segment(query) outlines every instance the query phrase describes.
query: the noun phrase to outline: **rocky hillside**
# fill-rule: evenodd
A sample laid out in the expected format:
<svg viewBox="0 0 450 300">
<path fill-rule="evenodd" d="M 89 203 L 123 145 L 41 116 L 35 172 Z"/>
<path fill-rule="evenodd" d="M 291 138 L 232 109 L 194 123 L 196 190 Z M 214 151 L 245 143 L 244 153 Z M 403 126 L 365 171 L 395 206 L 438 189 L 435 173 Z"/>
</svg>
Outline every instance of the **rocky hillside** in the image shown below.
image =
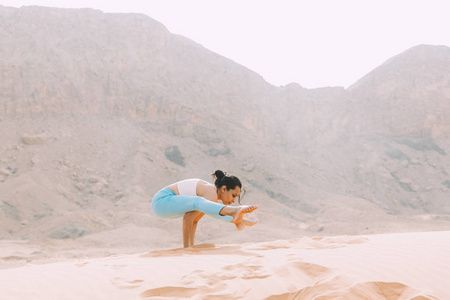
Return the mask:
<svg viewBox="0 0 450 300">
<path fill-rule="evenodd" d="M 219 55 L 184 37 L 171 34 L 163 25 L 142 14 L 106 14 L 92 9 L 60 9 L 37 7 L 8 8 L 0 6 L 0 219 L 0 238 L 65 239 L 110 244 L 121 238 L 132 244 L 152 243 L 155 247 L 180 243 L 179 220 L 161 220 L 152 215 L 148 205 L 152 195 L 162 187 L 177 180 L 189 177 L 209 178 L 209 173 L 219 167 L 242 178 L 248 192 L 243 202 L 258 203 L 261 207 L 257 214 L 260 224 L 237 235 L 214 220 L 206 220 L 198 235 L 199 241 L 225 242 L 286 238 L 308 234 L 341 234 L 444 229 L 450 229 L 450 158 L 450 48 L 443 46 L 418 46 L 396 56 L 368 74 L 348 89 L 333 87 L 308 90 L 295 83 L 280 87 L 270 85 L 254 72 Z"/>
</svg>

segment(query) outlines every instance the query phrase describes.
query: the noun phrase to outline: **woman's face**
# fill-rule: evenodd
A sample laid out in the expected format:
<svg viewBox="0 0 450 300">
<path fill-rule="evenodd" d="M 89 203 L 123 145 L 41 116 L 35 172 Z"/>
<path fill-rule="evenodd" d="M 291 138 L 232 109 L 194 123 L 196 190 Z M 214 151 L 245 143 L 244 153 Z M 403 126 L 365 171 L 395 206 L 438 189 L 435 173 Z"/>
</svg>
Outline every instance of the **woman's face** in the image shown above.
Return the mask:
<svg viewBox="0 0 450 300">
<path fill-rule="evenodd" d="M 237 186 L 233 189 L 227 190 L 226 186 L 222 186 L 219 191 L 218 195 L 218 199 L 222 201 L 224 205 L 229 205 L 233 203 L 235 203 L 236 199 L 240 194 L 241 190 L 239 186 Z"/>
</svg>

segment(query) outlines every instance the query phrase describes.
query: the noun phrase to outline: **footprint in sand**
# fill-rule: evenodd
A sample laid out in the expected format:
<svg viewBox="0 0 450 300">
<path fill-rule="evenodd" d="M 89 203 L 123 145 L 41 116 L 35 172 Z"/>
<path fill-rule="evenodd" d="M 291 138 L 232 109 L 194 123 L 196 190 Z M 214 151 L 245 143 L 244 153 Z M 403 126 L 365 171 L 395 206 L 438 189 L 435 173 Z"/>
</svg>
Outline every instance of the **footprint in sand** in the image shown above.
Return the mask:
<svg viewBox="0 0 450 300">
<path fill-rule="evenodd" d="M 209 286 L 215 285 L 217 283 L 223 283 L 224 281 L 236 279 L 237 275 L 229 272 L 216 272 L 218 273 L 209 272 L 202 270 L 196 270 L 187 275 L 183 276 L 181 279 L 183 283 L 183 284 L 187 285 L 188 284 L 198 284 L 198 282 L 200 282 L 204 283 Z"/>
<path fill-rule="evenodd" d="M 233 277 L 238 277 L 242 279 L 263 279 L 269 277 L 270 275 L 264 267 L 259 265 L 252 264 L 248 262 L 244 262 L 239 264 L 227 266 L 223 268 L 224 271 L 233 274 L 238 274 Z"/>
<path fill-rule="evenodd" d="M 319 282 L 328 280 L 335 277 L 338 271 L 319 265 L 310 263 L 302 262 L 291 262 L 281 266 L 274 268 L 274 273 L 281 277 L 287 278 L 292 281 L 294 279 L 294 281 L 301 282 L 303 286 L 308 286 L 317 284 Z"/>
<path fill-rule="evenodd" d="M 246 280 L 253 279 L 263 279 L 269 277 L 270 275 L 264 267 L 254 264 L 250 262 L 245 262 L 237 264 L 226 266 L 217 272 L 210 272 L 199 270 L 193 272 L 187 275 L 182 278 L 184 284 L 189 284 L 197 282 L 201 279 L 202 281 L 206 281 L 206 284 L 210 286 L 220 284 L 218 283 L 222 284 L 226 281 L 232 280 L 237 278 Z"/>
<path fill-rule="evenodd" d="M 191 292 L 200 297 L 205 297 L 200 299 L 216 300 L 235 299 L 241 298 L 234 294 L 229 294 L 230 290 L 233 290 L 233 286 L 236 285 L 236 281 L 246 280 L 263 279 L 272 275 L 264 267 L 250 261 L 232 265 L 224 266 L 219 270 L 214 272 L 203 270 L 196 270 L 187 275 L 182 277 L 182 285 L 188 285 L 197 287 L 184 290 L 178 290 L 181 294 L 175 295 L 178 291 L 173 291 L 168 288 L 161 292 L 168 293 L 164 296 L 179 297 L 189 297 Z M 159 293 L 162 291 L 152 291 L 148 290 L 146 295 L 154 295 L 154 292 Z M 252 284 L 250 280 L 247 285 L 252 286 Z"/>
</svg>

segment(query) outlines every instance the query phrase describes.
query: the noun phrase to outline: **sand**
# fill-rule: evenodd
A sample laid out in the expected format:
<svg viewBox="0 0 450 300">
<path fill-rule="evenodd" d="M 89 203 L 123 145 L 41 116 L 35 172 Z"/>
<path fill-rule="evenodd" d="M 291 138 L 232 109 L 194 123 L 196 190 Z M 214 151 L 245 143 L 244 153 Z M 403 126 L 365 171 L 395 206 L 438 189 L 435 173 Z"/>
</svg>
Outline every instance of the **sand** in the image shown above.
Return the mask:
<svg viewBox="0 0 450 300">
<path fill-rule="evenodd" d="M 161 249 L 143 253 L 116 255 L 98 258 L 77 259 L 45 264 L 35 264 L 32 260 L 25 266 L 0 270 L 0 293 L 2 299 L 166 299 L 381 299 L 450 299 L 450 231 L 388 234 L 357 236 L 304 237 L 296 239 L 244 244 L 201 244 L 191 248 Z"/>
</svg>

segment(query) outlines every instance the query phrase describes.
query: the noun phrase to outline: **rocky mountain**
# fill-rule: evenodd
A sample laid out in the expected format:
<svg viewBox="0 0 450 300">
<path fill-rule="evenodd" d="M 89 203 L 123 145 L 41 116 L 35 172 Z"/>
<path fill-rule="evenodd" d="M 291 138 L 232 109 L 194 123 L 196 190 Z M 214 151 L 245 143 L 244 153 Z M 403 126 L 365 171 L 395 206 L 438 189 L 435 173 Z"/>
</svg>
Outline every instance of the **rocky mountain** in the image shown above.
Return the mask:
<svg viewBox="0 0 450 300">
<path fill-rule="evenodd" d="M 271 86 L 258 74 L 181 36 L 171 34 L 164 26 L 147 16 L 138 14 L 107 14 L 93 9 L 62 9 L 38 7 L 0 8 L 0 239 L 70 240 L 102 246 L 122 243 L 158 247 L 179 244 L 181 239 L 180 220 L 160 220 L 151 213 L 149 203 L 154 193 L 167 184 L 189 177 L 208 178 L 212 170 L 223 169 L 241 178 L 247 190 L 244 202 L 260 204 L 258 226 L 237 233 L 215 220 L 206 220 L 197 234 L 198 241 L 235 242 L 295 237 L 307 234 L 341 234 L 450 229 L 450 139 L 450 47 L 420 45 L 396 56 L 368 74 L 349 88 L 333 87 L 306 89 L 295 83 L 280 87 Z"/>
</svg>

